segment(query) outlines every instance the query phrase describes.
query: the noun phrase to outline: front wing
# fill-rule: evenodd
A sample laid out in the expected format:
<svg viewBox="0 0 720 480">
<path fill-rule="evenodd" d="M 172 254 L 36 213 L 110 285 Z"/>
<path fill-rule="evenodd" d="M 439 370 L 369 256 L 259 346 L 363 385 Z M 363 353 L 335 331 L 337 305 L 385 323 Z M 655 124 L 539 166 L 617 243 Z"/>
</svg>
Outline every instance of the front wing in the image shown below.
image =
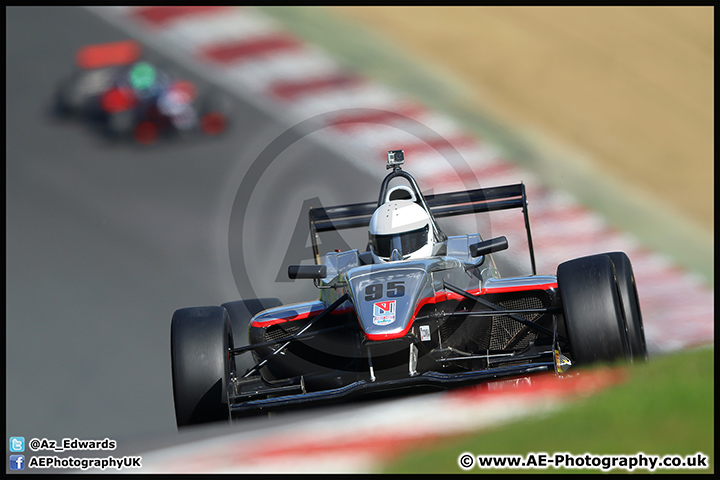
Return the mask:
<svg viewBox="0 0 720 480">
<path fill-rule="evenodd" d="M 555 370 L 555 361 L 546 361 L 517 365 L 497 367 L 470 372 L 450 373 L 428 372 L 422 373 L 415 376 L 397 379 L 371 382 L 360 380 L 338 388 L 312 392 L 291 394 L 270 398 L 242 401 L 238 398 L 230 398 L 229 407 L 232 417 L 239 417 L 263 412 L 278 411 L 283 409 L 342 402 L 375 393 L 388 392 L 412 389 L 433 389 L 442 390 L 471 385 L 498 378 L 523 375 Z M 552 357 L 553 351 L 544 352 Z"/>
</svg>

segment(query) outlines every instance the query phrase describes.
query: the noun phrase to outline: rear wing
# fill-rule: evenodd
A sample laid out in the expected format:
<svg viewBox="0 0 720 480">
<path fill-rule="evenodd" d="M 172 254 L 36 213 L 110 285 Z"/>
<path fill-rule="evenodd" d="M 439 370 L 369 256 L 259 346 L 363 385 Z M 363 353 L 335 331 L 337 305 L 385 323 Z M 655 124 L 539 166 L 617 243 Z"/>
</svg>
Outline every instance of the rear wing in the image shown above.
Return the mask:
<svg viewBox="0 0 720 480">
<path fill-rule="evenodd" d="M 76 55 L 76 63 L 80 68 L 87 69 L 96 69 L 110 66 L 125 65 L 131 64 L 139 59 L 141 55 L 141 45 L 137 42 L 133 40 L 128 40 L 101 44 L 88 45 L 79 49 Z"/>
<path fill-rule="evenodd" d="M 536 266 L 527 206 L 527 199 L 524 183 L 432 195 L 424 197 L 429 209 L 435 218 L 439 218 L 517 208 L 521 208 L 523 212 L 528 242 L 532 272 L 536 275 Z M 378 206 L 377 202 L 367 202 L 320 208 L 310 208 L 309 215 L 311 240 L 316 264 L 320 264 L 319 245 L 319 233 L 329 231 L 365 227 L 369 226 L 372 215 Z"/>
</svg>

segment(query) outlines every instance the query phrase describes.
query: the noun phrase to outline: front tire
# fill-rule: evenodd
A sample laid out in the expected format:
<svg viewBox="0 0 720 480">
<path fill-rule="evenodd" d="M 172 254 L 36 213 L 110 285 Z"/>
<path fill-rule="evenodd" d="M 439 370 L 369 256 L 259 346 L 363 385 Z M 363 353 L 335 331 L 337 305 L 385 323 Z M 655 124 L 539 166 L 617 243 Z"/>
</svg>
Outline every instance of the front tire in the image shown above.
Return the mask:
<svg viewBox="0 0 720 480">
<path fill-rule="evenodd" d="M 628 257 L 624 252 L 613 252 L 607 254 L 613 262 L 615 269 L 624 312 L 627 323 L 629 341 L 632 357 L 634 361 L 647 361 L 648 354 L 644 332 L 644 329 L 636 286 L 632 266 Z"/>
<path fill-rule="evenodd" d="M 233 346 L 231 324 L 226 310 L 221 307 L 196 307 L 177 310 L 173 315 L 171 327 L 171 352 L 173 391 L 177 426 L 180 427 L 230 419 L 227 390 L 233 364 L 231 360 L 230 350 Z"/>
<path fill-rule="evenodd" d="M 558 285 L 563 306 L 565 327 L 570 345 L 570 351 L 573 363 L 579 366 L 589 365 L 598 362 L 613 362 L 620 359 L 629 360 L 630 354 L 627 327 L 621 301 L 613 263 L 608 255 L 595 255 L 567 261 L 559 265 L 557 271 Z"/>
<path fill-rule="evenodd" d="M 59 118 L 66 118 L 71 116 L 76 113 L 77 109 L 72 106 L 72 89 L 73 85 L 71 80 L 64 80 L 58 87 L 55 94 L 53 109 L 55 116 Z"/>
<path fill-rule="evenodd" d="M 58 86 L 55 93 L 54 106 L 54 111 L 55 115 L 62 118 L 79 117 L 84 113 L 83 110 L 88 100 L 88 96 L 80 87 L 83 81 L 83 74 L 77 73 L 68 78 L 64 79 Z"/>
</svg>

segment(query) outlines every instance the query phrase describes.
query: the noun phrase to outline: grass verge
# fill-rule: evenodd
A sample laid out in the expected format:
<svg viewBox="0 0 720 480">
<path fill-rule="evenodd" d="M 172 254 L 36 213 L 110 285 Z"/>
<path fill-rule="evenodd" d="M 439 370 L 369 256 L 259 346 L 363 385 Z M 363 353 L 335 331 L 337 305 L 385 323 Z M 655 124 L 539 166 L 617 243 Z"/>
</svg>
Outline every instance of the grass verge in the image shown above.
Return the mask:
<svg viewBox="0 0 720 480">
<path fill-rule="evenodd" d="M 669 455 L 690 456 L 700 452 L 708 457 L 708 469 L 656 469 L 653 473 L 714 473 L 714 348 L 705 348 L 652 358 L 647 364 L 630 366 L 627 370 L 628 378 L 626 382 L 590 397 L 571 402 L 561 411 L 460 437 L 429 449 L 413 451 L 384 468 L 383 473 L 465 473 L 458 465 L 458 457 L 466 451 L 474 455 L 518 455 L 525 457 L 529 452 L 550 454 L 567 452 L 573 455 L 635 455 L 639 453 L 661 456 Z M 476 466 L 466 473 L 603 473 L 601 469 L 557 469 L 552 467 L 545 469 L 480 469 Z M 609 473 L 628 473 L 627 470 L 615 468 Z M 651 470 L 638 468 L 632 473 L 649 473 Z"/>
</svg>

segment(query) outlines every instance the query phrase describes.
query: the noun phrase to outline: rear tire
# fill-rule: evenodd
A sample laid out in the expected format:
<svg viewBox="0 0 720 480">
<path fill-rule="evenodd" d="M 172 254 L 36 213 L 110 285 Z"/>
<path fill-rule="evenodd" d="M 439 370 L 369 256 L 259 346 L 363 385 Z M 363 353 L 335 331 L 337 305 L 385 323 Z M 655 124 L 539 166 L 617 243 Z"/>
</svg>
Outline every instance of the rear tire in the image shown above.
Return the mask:
<svg viewBox="0 0 720 480">
<path fill-rule="evenodd" d="M 221 307 L 196 307 L 177 310 L 173 315 L 171 327 L 171 352 L 173 391 L 177 424 L 179 428 L 191 425 L 230 419 L 227 394 L 232 364 L 229 350 L 233 347 L 231 324 L 226 310 Z"/>
<path fill-rule="evenodd" d="M 638 295 L 632 267 L 630 260 L 624 252 L 613 252 L 607 254 L 611 259 L 614 265 L 619 289 L 628 329 L 628 337 L 633 361 L 647 361 L 648 355 Z"/>
<path fill-rule="evenodd" d="M 630 360 L 630 350 L 627 329 L 613 263 L 608 255 L 595 255 L 567 261 L 559 265 L 557 271 L 558 285 L 563 306 L 565 327 L 570 345 L 570 354 L 575 365 L 583 366 L 598 362 L 613 362 L 619 359 Z"/>
<path fill-rule="evenodd" d="M 243 300 L 224 303 L 222 306 L 228 311 L 232 326 L 234 344 L 235 348 L 249 345 L 249 328 L 250 322 L 253 316 L 266 309 L 283 305 L 278 298 L 261 298 L 259 299 Z M 241 378 L 245 373 L 257 363 L 254 358 L 251 352 L 248 352 L 235 356 L 236 375 Z"/>
</svg>

